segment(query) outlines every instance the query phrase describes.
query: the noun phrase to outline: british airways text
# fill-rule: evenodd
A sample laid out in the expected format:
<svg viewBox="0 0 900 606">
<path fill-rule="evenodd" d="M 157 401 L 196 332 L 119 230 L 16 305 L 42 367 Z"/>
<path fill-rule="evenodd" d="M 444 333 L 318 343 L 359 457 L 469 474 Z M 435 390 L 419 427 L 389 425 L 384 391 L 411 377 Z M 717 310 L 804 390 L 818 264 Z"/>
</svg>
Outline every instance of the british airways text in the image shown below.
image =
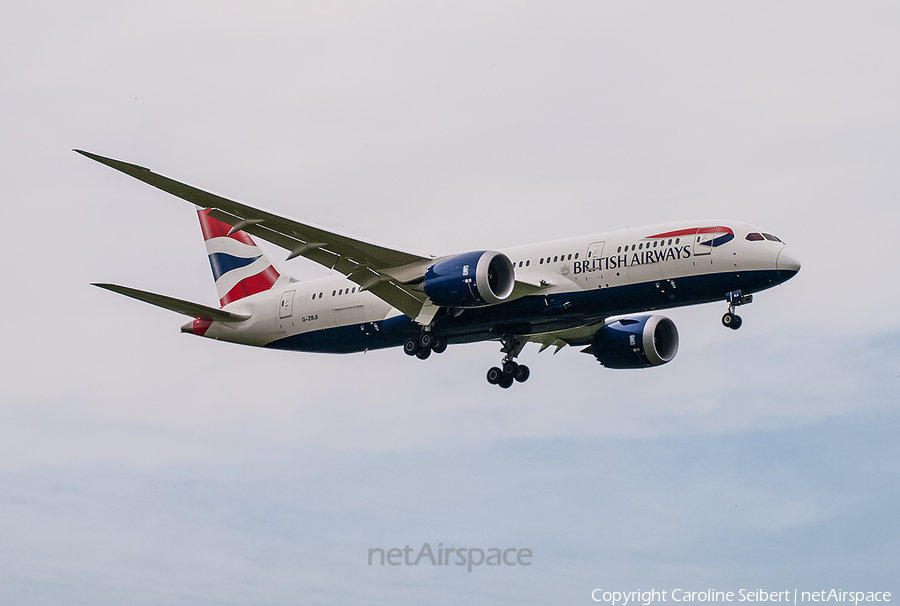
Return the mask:
<svg viewBox="0 0 900 606">
<path fill-rule="evenodd" d="M 687 259 L 691 257 L 690 246 L 686 246 L 667 248 L 663 250 L 648 250 L 631 253 L 630 260 L 628 253 L 583 260 L 574 263 L 574 274 L 585 273 L 595 271 L 611 270 L 626 267 L 674 260 Z"/>
</svg>

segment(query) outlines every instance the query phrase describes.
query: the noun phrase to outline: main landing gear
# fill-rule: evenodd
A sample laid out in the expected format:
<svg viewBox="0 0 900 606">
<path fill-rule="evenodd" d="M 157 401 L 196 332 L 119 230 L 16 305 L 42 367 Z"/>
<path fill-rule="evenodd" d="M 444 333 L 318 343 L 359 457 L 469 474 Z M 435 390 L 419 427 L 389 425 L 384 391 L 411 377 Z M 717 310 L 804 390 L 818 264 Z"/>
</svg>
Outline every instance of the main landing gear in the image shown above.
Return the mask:
<svg viewBox="0 0 900 606">
<path fill-rule="evenodd" d="M 530 377 L 530 370 L 525 364 L 519 364 L 512 360 L 505 359 L 501 367 L 493 367 L 488 370 L 487 375 L 487 381 L 491 384 L 498 385 L 502 388 L 510 388 L 515 381 L 524 382 Z"/>
<path fill-rule="evenodd" d="M 500 367 L 493 367 L 488 370 L 486 377 L 488 382 L 493 385 L 497 385 L 505 389 L 511 387 L 514 382 L 525 382 L 530 376 L 530 369 L 523 364 L 516 363 L 514 359 L 521 351 L 527 341 L 519 337 L 505 337 L 501 339 L 502 347 L 501 351 L 506 354 Z"/>
<path fill-rule="evenodd" d="M 729 304 L 728 312 L 722 318 L 722 324 L 726 327 L 736 330 L 742 326 L 742 318 L 734 313 L 736 307 L 742 305 L 752 303 L 752 294 L 743 295 L 740 290 L 727 293 L 726 298 Z"/>
<path fill-rule="evenodd" d="M 443 353 L 447 349 L 447 344 L 445 340 L 429 332 L 423 332 L 417 337 L 411 337 L 406 340 L 403 347 L 404 351 L 407 355 L 414 356 L 422 360 L 427 359 L 433 352 L 437 354 Z"/>
</svg>

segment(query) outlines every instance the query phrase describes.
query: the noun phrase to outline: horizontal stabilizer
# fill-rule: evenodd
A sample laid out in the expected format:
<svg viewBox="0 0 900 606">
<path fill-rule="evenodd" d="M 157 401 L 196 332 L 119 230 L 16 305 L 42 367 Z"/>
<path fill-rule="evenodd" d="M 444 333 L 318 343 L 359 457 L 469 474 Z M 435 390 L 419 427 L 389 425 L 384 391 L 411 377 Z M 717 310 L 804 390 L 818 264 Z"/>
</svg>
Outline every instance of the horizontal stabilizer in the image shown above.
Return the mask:
<svg viewBox="0 0 900 606">
<path fill-rule="evenodd" d="M 94 283 L 92 285 L 108 290 L 175 312 L 188 316 L 210 321 L 237 322 L 249 319 L 250 314 L 237 313 L 228 311 L 149 292 L 112 284 Z"/>
</svg>

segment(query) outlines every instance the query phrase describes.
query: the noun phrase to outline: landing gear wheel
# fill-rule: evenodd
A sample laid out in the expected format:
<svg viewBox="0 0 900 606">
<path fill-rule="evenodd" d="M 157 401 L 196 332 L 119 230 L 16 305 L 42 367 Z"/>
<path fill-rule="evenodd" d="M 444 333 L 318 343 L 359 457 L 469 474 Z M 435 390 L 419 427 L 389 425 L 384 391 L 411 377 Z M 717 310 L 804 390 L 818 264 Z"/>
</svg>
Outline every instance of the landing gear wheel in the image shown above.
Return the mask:
<svg viewBox="0 0 900 606">
<path fill-rule="evenodd" d="M 728 312 L 723 316 L 722 321 L 723 325 L 736 331 L 742 324 L 742 319 L 738 316 L 732 312 Z"/>
<path fill-rule="evenodd" d="M 437 354 L 443 353 L 447 348 L 447 342 L 442 338 L 438 337 L 434 337 L 433 340 L 432 350 Z"/>
<path fill-rule="evenodd" d="M 511 377 L 515 376 L 519 367 L 517 363 L 511 360 L 503 362 L 502 371 L 504 375 Z"/>
<path fill-rule="evenodd" d="M 530 370 L 527 366 L 523 364 L 518 366 L 517 370 L 514 376 L 515 381 L 520 382 L 525 382 L 530 376 Z"/>
<path fill-rule="evenodd" d="M 431 354 L 432 350 L 429 348 L 424 348 L 422 349 L 421 349 L 415 354 L 418 359 L 424 360 L 428 358 Z"/>
<path fill-rule="evenodd" d="M 501 388 L 508 389 L 513 384 L 514 380 L 512 376 L 508 376 L 504 375 L 500 380 L 498 384 Z"/>
<path fill-rule="evenodd" d="M 412 356 L 417 354 L 419 350 L 419 346 L 418 342 L 415 338 L 409 337 L 404 343 L 403 349 L 405 354 Z"/>
<path fill-rule="evenodd" d="M 434 339 L 430 332 L 423 332 L 419 337 L 418 344 L 421 349 L 428 349 L 430 350 L 434 343 Z"/>
<path fill-rule="evenodd" d="M 487 375 L 487 380 L 489 384 L 495 385 L 499 383 L 503 375 L 501 369 L 497 367 L 493 367 L 488 370 Z"/>
</svg>

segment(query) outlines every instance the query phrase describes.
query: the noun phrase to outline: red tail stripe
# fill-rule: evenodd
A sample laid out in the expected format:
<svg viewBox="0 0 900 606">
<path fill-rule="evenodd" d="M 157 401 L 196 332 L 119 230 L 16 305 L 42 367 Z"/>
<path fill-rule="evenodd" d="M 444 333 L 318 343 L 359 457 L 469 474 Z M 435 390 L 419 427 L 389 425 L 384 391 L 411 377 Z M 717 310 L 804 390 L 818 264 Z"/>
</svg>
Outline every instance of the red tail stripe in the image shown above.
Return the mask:
<svg viewBox="0 0 900 606">
<path fill-rule="evenodd" d="M 256 246 L 245 231 L 238 231 L 229 236 L 228 233 L 232 226 L 207 215 L 213 209 L 200 209 L 198 212 L 202 233 L 205 241 L 219 237 L 229 237 L 247 245 Z"/>
<path fill-rule="evenodd" d="M 192 330 L 193 334 L 200 336 L 205 336 L 208 329 L 212 324 L 212 320 L 198 318 L 194 318 L 192 325 Z"/>
<path fill-rule="evenodd" d="M 257 274 L 248 277 L 242 280 L 231 289 L 220 301 L 222 307 L 232 302 L 257 293 L 270 289 L 274 284 L 280 275 L 274 267 L 270 265 L 269 267 Z"/>
</svg>

